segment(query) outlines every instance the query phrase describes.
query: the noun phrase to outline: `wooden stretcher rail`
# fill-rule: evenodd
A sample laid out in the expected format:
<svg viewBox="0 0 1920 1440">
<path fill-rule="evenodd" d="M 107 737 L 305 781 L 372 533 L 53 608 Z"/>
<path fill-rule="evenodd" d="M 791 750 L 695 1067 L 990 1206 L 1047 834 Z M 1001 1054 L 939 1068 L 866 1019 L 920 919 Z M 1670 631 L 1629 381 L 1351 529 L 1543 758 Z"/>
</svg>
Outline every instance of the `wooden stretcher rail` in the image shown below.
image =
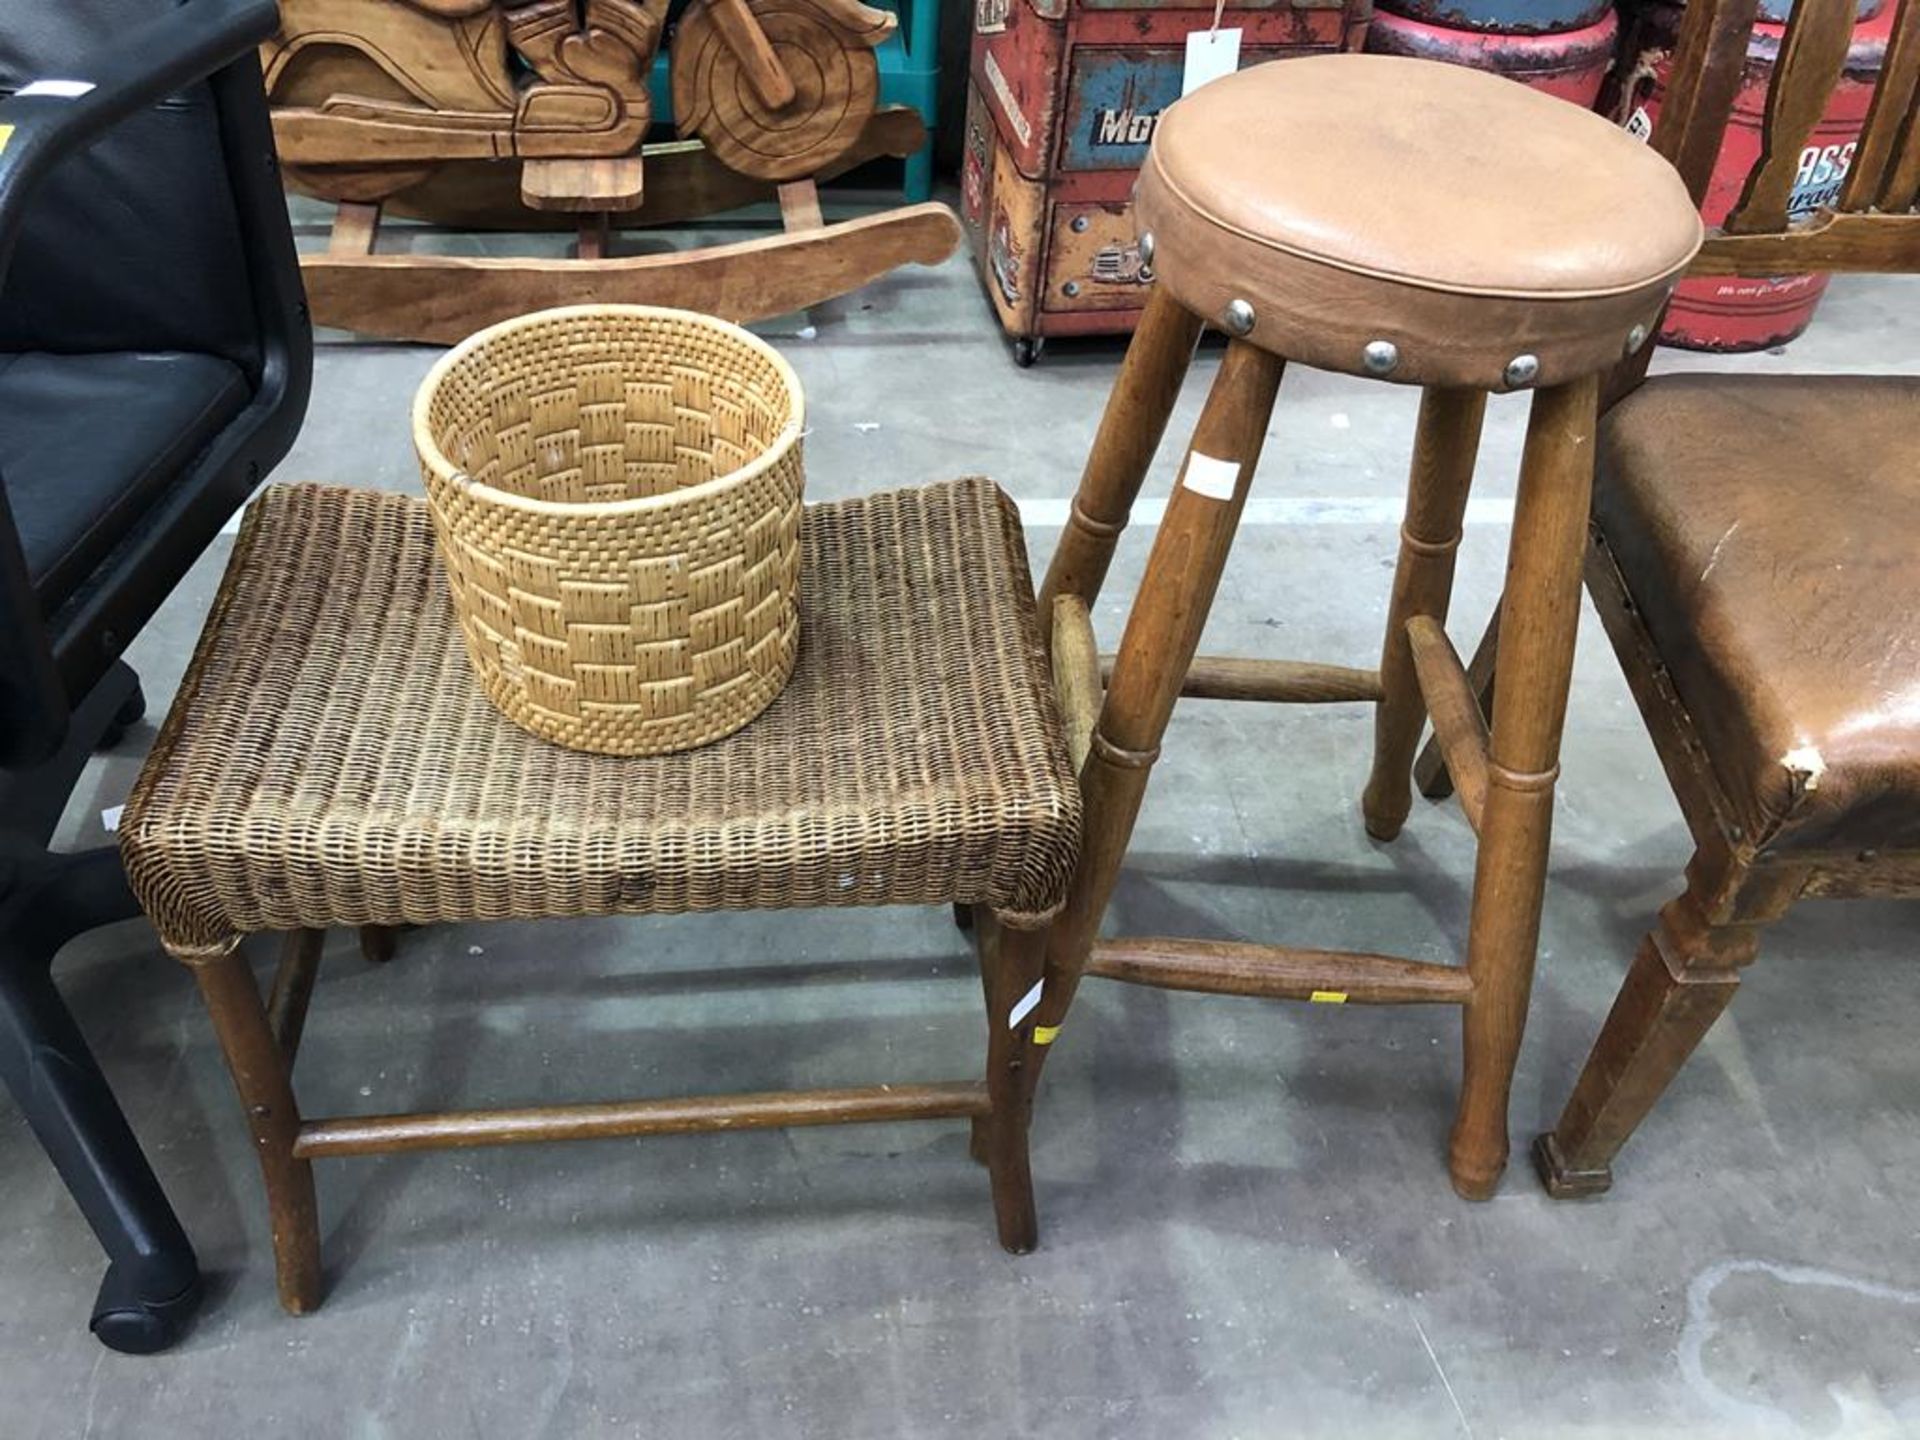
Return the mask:
<svg viewBox="0 0 1920 1440">
<path fill-rule="evenodd" d="M 1272 998 L 1360 1004 L 1465 1003 L 1472 994 L 1472 982 L 1464 968 L 1369 953 L 1304 949 L 1246 943 L 1158 938 L 1125 938 L 1096 943 L 1087 974 L 1166 989 Z"/>
<path fill-rule="evenodd" d="M 1376 702 L 1382 697 L 1379 671 L 1313 662 L 1238 658 L 1200 655 L 1193 659 L 1179 693 L 1189 698 L 1319 704 L 1323 703 Z M 1101 655 L 1101 679 L 1110 681 L 1114 655 Z"/>
<path fill-rule="evenodd" d="M 1087 604 L 1079 596 L 1061 596 L 1054 603 L 1052 619 L 1052 671 L 1066 729 L 1071 761 L 1076 775 L 1084 766 L 1104 695 L 1097 643 Z"/>
<path fill-rule="evenodd" d="M 1920 265 L 1920 214 L 1853 214 L 1828 212 L 1773 234 L 1710 235 L 1688 269 L 1690 275 L 1766 276 L 1808 270 L 1867 272 L 1910 270 Z"/>
<path fill-rule="evenodd" d="M 303 1122 L 292 1149 L 298 1158 L 317 1158 L 476 1146 L 836 1124 L 987 1116 L 991 1104 L 982 1082 L 941 1082 L 845 1089 L 755 1093 L 479 1111 L 331 1118 Z"/>
<path fill-rule="evenodd" d="M 268 1004 L 268 1018 L 273 1036 L 290 1069 L 297 1055 L 317 973 L 326 932 L 316 929 L 303 929 L 287 933 L 275 974 Z"/>
<path fill-rule="evenodd" d="M 1488 783 L 1488 727 L 1466 670 L 1440 623 L 1429 616 L 1415 616 L 1408 621 L 1407 630 L 1416 676 L 1432 722 L 1434 736 L 1470 825 L 1479 834 Z"/>
</svg>

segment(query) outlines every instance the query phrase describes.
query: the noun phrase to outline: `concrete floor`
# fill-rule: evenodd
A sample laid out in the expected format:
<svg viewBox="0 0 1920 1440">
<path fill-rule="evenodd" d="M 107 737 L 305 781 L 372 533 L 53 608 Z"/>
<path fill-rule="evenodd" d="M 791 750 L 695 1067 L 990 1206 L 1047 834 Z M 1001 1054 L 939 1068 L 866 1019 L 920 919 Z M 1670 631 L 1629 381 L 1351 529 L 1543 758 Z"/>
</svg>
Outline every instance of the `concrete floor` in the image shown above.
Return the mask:
<svg viewBox="0 0 1920 1440">
<path fill-rule="evenodd" d="M 1442 1010 L 1301 1008 L 1089 984 L 1049 1071 L 1036 1132 L 1043 1247 L 1019 1260 L 994 1246 L 985 1184 L 957 1124 L 811 1130 L 333 1162 L 318 1169 L 331 1294 L 319 1314 L 295 1322 L 275 1306 L 264 1210 L 242 1122 L 191 984 L 136 923 L 87 937 L 62 962 L 63 979 L 200 1251 L 214 1290 L 198 1329 L 163 1359 L 107 1354 L 82 1329 L 102 1261 L 18 1115 L 0 1111 L 0 1436 L 521 1436 L 1144 1437 L 1920 1434 L 1920 1094 L 1912 908 L 1809 904 L 1776 928 L 1738 1003 L 1626 1154 L 1604 1201 L 1552 1204 L 1520 1159 L 1491 1204 L 1457 1201 L 1442 1168 L 1458 1058 L 1457 1022 Z M 409 936 L 395 965 L 371 970 L 337 938 L 318 990 L 300 1075 L 309 1109 L 329 1113 L 960 1076 L 980 1063 L 979 987 L 944 913 L 882 912 L 457 928 Z M 1370 723 L 1363 708 L 1283 711 L 1191 702 L 1176 719 L 1115 908 L 1124 928 L 1454 955 L 1463 928 L 1471 837 L 1455 810 L 1422 807 L 1397 845 L 1369 844 L 1356 818 Z M 1034 371 L 1016 371 L 963 260 L 762 328 L 795 363 L 809 391 L 811 495 L 825 499 L 979 470 L 1023 502 L 1037 569 L 1048 556 L 1119 356 L 1116 344 L 1056 345 Z M 1390 572 L 1414 393 L 1299 370 L 1285 386 L 1262 479 L 1207 641 L 1217 651 L 1372 660 Z M 1555 1117 L 1636 941 L 1688 855 L 1680 820 L 1603 637 L 1589 615 L 1571 708 L 1538 985 L 1511 1116 L 1517 1152 Z M 279 478 L 418 490 L 405 409 L 434 351 L 324 342 L 307 429 Z M 99 843 L 101 809 L 123 799 L 196 634 L 227 552 L 222 540 L 133 648 L 154 715 L 90 774 L 68 818 L 69 843 Z M 1757 369 L 1920 368 L 1892 316 L 1917 298 L 1911 282 L 1837 281 L 1816 328 L 1786 356 L 1722 363 Z M 1455 611 L 1465 646 L 1498 586 L 1524 400 L 1494 401 Z M 1144 528 L 1127 544 L 1097 621 L 1114 638 L 1147 546 Z M 1204 384 L 1193 384 L 1172 429 L 1186 433 Z"/>
</svg>

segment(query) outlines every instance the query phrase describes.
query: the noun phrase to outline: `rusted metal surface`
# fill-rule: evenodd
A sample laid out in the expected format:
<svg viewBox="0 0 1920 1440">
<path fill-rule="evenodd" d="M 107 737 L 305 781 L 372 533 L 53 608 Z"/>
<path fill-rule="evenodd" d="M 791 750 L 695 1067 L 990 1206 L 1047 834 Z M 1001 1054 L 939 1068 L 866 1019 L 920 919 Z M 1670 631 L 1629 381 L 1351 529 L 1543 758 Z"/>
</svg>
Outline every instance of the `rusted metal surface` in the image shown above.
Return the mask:
<svg viewBox="0 0 1920 1440">
<path fill-rule="evenodd" d="M 1680 281 L 1658 337 L 1662 345 L 1732 354 L 1787 344 L 1806 330 L 1828 285 L 1826 275 L 1798 274 L 1773 277 L 1700 276 Z M 1885 6 L 1857 24 L 1845 71 L 1804 150 L 1789 208 L 1795 219 L 1836 201 L 1864 124 L 1896 12 Z M 1767 90 L 1785 26 L 1764 21 L 1755 26 L 1742 83 L 1701 211 L 1708 226 L 1719 226 L 1737 200 L 1760 157 Z M 1636 85 L 1619 103 L 1629 127 L 1644 134 L 1657 118 L 1664 92 L 1675 11 L 1645 17 L 1637 41 Z"/>
<path fill-rule="evenodd" d="M 1385 13 L 1376 15 L 1368 32 L 1368 52 L 1409 56 L 1460 65 L 1502 75 L 1585 108 L 1592 108 L 1613 60 L 1619 28 L 1614 12 L 1606 10 L 1599 22 L 1576 31 L 1554 34 L 1499 34 L 1452 28 Z"/>
<path fill-rule="evenodd" d="M 1126 333 L 1138 319 L 1151 273 L 1142 270 L 1130 208 L 1130 191 L 1160 115 L 1180 94 L 1186 36 L 1215 24 L 1212 3 L 1168 6 L 1152 0 L 976 0 L 962 177 L 963 212 L 986 290 L 1007 333 L 1023 337 L 1079 333 Z M 1370 9 L 1368 0 L 1228 0 L 1218 23 L 1242 31 L 1241 65 L 1359 47 Z"/>
</svg>

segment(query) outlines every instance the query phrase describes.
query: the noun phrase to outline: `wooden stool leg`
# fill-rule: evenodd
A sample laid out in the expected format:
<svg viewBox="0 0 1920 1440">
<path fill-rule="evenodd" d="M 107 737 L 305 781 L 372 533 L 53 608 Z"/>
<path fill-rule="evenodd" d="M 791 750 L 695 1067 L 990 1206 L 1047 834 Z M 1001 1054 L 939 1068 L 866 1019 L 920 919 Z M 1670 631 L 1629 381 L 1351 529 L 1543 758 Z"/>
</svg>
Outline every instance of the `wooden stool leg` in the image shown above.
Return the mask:
<svg viewBox="0 0 1920 1440">
<path fill-rule="evenodd" d="M 1486 395 L 1478 390 L 1429 388 L 1423 394 L 1409 479 L 1407 503 L 1380 664 L 1382 698 L 1376 705 L 1374 762 L 1362 803 L 1365 828 L 1376 840 L 1392 840 L 1400 831 L 1411 808 L 1410 771 L 1426 710 L 1414 669 L 1405 623 L 1415 615 L 1427 615 L 1444 624 L 1448 612 L 1458 546 L 1480 438 Z"/>
<path fill-rule="evenodd" d="M 1082 848 L 1065 907 L 1052 926 L 1039 1022 L 1050 1029 L 1060 1026 L 1086 963 L 1125 854 L 1152 764 L 1199 641 L 1246 499 L 1285 364 L 1280 358 L 1244 342 L 1231 342 L 1194 434 L 1130 613 L 1086 762 L 1081 771 L 1084 816 Z"/>
<path fill-rule="evenodd" d="M 1717 898 L 1729 888 L 1715 882 L 1714 869 L 1697 854 L 1688 868 L 1689 889 L 1661 910 L 1658 927 L 1643 937 L 1631 967 L 1554 1130 L 1535 1141 L 1534 1161 L 1548 1192 L 1558 1199 L 1597 1194 L 1611 1187 L 1611 1161 L 1656 1102 L 1735 995 L 1742 970 L 1757 952 L 1759 926 L 1783 914 L 1803 886 L 1808 872 L 1798 868 L 1736 879 L 1731 902 Z"/>
<path fill-rule="evenodd" d="M 1450 1150 L 1453 1185 L 1466 1199 L 1490 1198 L 1508 1158 L 1507 1106 L 1532 983 L 1548 857 L 1554 787 L 1577 632 L 1592 474 L 1597 385 L 1591 377 L 1540 391 L 1532 401 L 1508 560 L 1498 659 L 1499 683 L 1488 751 L 1488 779 L 1470 918 L 1467 965 L 1475 989 L 1464 1009 L 1464 1077 Z"/>
<path fill-rule="evenodd" d="M 1029 1137 L 1033 1089 L 1038 1063 L 1033 1003 L 1027 998 L 1042 979 L 1046 931 L 1015 929 L 984 912 L 976 917 L 977 946 L 986 990 L 989 1037 L 987 1083 L 992 1109 L 984 1125 L 976 1121 L 970 1140 L 971 1152 L 988 1165 L 999 1240 L 1009 1253 L 1025 1254 L 1037 1244 L 1037 1217 L 1030 1172 Z"/>
<path fill-rule="evenodd" d="M 317 1209 L 310 1163 L 292 1154 L 300 1120 L 291 1087 L 289 1068 L 273 1035 L 256 981 L 239 948 L 214 958 L 193 957 L 190 961 L 249 1122 L 267 1193 L 280 1301 L 289 1314 L 300 1315 L 317 1308 L 321 1298 L 321 1273 Z"/>
<path fill-rule="evenodd" d="M 1095 441 L 1041 591 L 1038 613 L 1049 621 L 1042 628 L 1049 646 L 1053 601 L 1061 595 L 1078 595 L 1091 606 L 1100 591 L 1118 541 L 1161 439 L 1203 328 L 1203 320 L 1182 307 L 1163 287 L 1153 288 L 1105 409 Z"/>
</svg>

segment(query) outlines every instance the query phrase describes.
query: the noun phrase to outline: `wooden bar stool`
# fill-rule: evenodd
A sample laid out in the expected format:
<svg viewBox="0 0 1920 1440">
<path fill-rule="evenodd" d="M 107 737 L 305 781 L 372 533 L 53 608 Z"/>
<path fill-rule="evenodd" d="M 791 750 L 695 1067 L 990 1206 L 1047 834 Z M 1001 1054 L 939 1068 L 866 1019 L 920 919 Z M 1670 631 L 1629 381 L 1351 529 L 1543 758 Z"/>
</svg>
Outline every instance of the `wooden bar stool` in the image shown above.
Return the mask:
<svg viewBox="0 0 1920 1440">
<path fill-rule="evenodd" d="M 1117 382 L 1041 596 L 1086 806 L 1085 842 L 1069 899 L 1050 939 L 1039 1035 L 1055 1033 L 1083 972 L 1169 988 L 1336 1002 L 1461 1004 L 1466 1072 L 1449 1157 L 1455 1189 L 1472 1199 L 1490 1196 L 1507 1159 L 1506 1103 L 1530 990 L 1546 866 L 1552 802 L 1577 623 L 1599 373 L 1642 345 L 1703 232 L 1684 188 L 1667 163 L 1599 117 L 1495 76 L 1404 58 L 1343 55 L 1264 64 L 1209 84 L 1164 113 L 1135 194 L 1142 252 L 1156 287 Z M 1375 756 L 1362 808 L 1370 835 L 1391 840 L 1409 814 L 1411 763 L 1424 716 L 1430 716 L 1480 844 L 1465 968 L 1386 956 L 1168 939 L 1095 941 L 1174 702 L 1181 696 L 1375 705 Z M 1286 360 L 1423 388 L 1400 552 L 1379 669 L 1203 657 L 1194 654 L 1252 481 Z M 1443 628 L 1486 393 L 1536 388 L 1520 474 L 1499 653 L 1500 682 L 1489 727 Z M 1102 698 L 1090 611 L 1205 324 L 1232 337 L 1182 466 Z"/>
</svg>

